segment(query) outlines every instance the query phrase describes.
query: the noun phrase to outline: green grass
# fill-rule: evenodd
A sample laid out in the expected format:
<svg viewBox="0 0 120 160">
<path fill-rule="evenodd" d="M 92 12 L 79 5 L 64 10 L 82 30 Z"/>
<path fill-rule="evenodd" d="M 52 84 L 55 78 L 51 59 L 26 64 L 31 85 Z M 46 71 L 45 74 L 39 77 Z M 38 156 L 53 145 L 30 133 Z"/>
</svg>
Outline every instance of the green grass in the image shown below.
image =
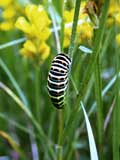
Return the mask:
<svg viewBox="0 0 120 160">
<path fill-rule="evenodd" d="M 19 54 L 19 50 L 26 39 L 18 30 L 6 32 L 0 31 L 0 131 L 4 131 L 11 137 L 11 141 L 7 143 L 4 143 L 3 139 L 7 140 L 8 139 L 1 135 L 0 140 L 0 156 L 5 155 L 12 159 L 11 153 L 14 151 L 19 155 L 21 160 L 27 159 L 34 160 L 41 159 L 46 160 L 87 160 L 91 158 L 93 160 L 98 152 L 98 160 L 108 159 L 119 160 L 120 158 L 119 148 L 120 144 L 120 115 L 120 54 L 119 47 L 116 43 L 115 38 L 120 31 L 120 26 L 115 24 L 108 26 L 107 21 L 108 9 L 110 4 L 110 0 L 105 0 L 101 12 L 99 19 L 99 28 L 94 29 L 94 36 L 91 44 L 86 42 L 76 43 L 77 31 L 78 16 L 82 0 L 77 0 L 74 4 L 75 10 L 69 48 L 63 49 L 64 36 L 64 26 L 65 28 L 63 13 L 63 9 L 73 4 L 71 0 L 65 3 L 61 0 L 50 3 L 45 0 L 43 3 L 50 16 L 52 22 L 51 26 L 54 30 L 48 42 L 51 49 L 51 53 L 48 59 L 46 59 L 44 63 L 40 65 L 33 64 L 33 61 L 25 59 Z M 72 59 L 72 66 L 69 75 L 69 84 L 66 95 L 66 104 L 63 110 L 57 110 L 52 104 L 48 95 L 47 88 L 47 77 L 53 57 L 61 51 L 69 55 Z M 79 49 L 79 45 L 86 46 L 91 49 L 92 53 L 88 54 Z M 114 106 L 105 130 L 104 129 L 105 121 L 113 104 Z M 37 158 L 35 159 L 35 154 L 32 152 L 34 149 L 37 154 Z M 58 25 L 61 27 L 60 31 L 56 30 Z M 15 143 L 14 147 L 11 142 Z M 35 144 L 36 147 L 31 148 Z M 21 144 L 18 147 L 17 144 Z"/>
</svg>

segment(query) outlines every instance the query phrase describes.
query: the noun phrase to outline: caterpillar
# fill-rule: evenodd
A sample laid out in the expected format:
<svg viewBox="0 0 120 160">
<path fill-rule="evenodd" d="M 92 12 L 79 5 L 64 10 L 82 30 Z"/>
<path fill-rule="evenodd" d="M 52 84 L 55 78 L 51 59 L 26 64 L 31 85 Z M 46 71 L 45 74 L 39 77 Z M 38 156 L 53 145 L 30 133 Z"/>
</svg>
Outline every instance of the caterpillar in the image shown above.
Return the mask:
<svg viewBox="0 0 120 160">
<path fill-rule="evenodd" d="M 48 81 L 47 86 L 49 94 L 50 97 L 53 104 L 56 108 L 60 109 L 64 107 L 64 102 L 65 92 L 67 88 L 68 84 L 68 74 L 70 70 L 71 63 L 71 59 L 68 57 L 69 56 L 63 53 L 61 53 L 59 54 L 53 59 L 50 70 L 48 76 Z"/>
</svg>

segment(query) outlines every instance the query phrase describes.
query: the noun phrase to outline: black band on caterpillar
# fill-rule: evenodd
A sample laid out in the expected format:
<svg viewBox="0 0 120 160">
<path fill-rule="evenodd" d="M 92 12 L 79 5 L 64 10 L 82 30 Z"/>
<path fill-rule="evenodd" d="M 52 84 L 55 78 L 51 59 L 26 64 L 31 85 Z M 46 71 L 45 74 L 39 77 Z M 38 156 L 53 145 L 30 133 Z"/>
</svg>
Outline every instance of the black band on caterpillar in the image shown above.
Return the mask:
<svg viewBox="0 0 120 160">
<path fill-rule="evenodd" d="M 53 59 L 49 73 L 48 78 L 48 82 L 47 86 L 49 94 L 50 97 L 53 104 L 56 108 L 60 109 L 64 107 L 64 102 L 65 92 L 67 88 L 68 82 L 68 75 L 70 68 L 71 64 L 71 60 L 68 56 L 68 55 L 61 53 L 59 54 Z"/>
</svg>

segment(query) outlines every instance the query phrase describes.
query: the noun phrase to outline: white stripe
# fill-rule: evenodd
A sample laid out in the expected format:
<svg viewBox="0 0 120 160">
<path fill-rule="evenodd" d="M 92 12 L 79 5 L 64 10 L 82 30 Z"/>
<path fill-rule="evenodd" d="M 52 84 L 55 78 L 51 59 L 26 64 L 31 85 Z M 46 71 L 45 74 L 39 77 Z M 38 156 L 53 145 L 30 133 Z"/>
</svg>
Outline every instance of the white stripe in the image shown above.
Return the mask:
<svg viewBox="0 0 120 160">
<path fill-rule="evenodd" d="M 47 86 L 50 92 L 51 91 L 58 93 L 66 90 L 67 86 L 66 84 L 65 88 L 61 89 L 54 89 L 50 88 L 47 84 Z"/>
<path fill-rule="evenodd" d="M 51 65 L 58 65 L 56 66 L 61 67 L 67 71 L 65 72 L 68 72 L 68 68 L 62 64 L 57 62 L 55 62 Z"/>
<path fill-rule="evenodd" d="M 54 82 L 49 79 L 49 78 L 48 76 L 48 81 L 53 84 L 58 85 L 62 85 L 67 83 L 68 79 L 68 78 L 63 82 Z"/>
<path fill-rule="evenodd" d="M 50 67 L 54 69 L 52 70 L 56 69 L 59 70 L 56 72 L 61 73 L 59 72 L 64 71 L 64 73 L 66 73 L 68 72 L 64 69 L 60 67 L 54 66 L 54 64 Z"/>
<path fill-rule="evenodd" d="M 60 61 L 58 63 L 60 62 L 62 65 L 63 63 L 62 62 L 64 62 L 65 63 L 67 68 L 69 67 L 69 65 L 65 60 L 57 59 L 52 60 L 55 62 L 51 62 L 54 63 L 56 62 L 57 63 L 56 61 Z"/>
<path fill-rule="evenodd" d="M 62 95 L 57 97 L 58 96 L 55 97 L 49 94 L 50 98 L 56 99 L 60 100 L 59 99 L 63 97 L 63 101 L 64 99 L 65 93 L 63 94 Z"/>
<path fill-rule="evenodd" d="M 54 78 L 52 77 L 59 79 L 64 78 L 65 80 L 68 75 L 69 74 L 66 74 L 62 76 L 57 76 L 49 72 L 50 77 Z"/>
<path fill-rule="evenodd" d="M 64 57 L 62 58 L 66 59 L 66 60 L 70 66 L 71 62 L 72 61 L 68 60 L 70 59 L 63 55 L 59 55 L 54 58 L 56 59 L 60 57 Z"/>
</svg>

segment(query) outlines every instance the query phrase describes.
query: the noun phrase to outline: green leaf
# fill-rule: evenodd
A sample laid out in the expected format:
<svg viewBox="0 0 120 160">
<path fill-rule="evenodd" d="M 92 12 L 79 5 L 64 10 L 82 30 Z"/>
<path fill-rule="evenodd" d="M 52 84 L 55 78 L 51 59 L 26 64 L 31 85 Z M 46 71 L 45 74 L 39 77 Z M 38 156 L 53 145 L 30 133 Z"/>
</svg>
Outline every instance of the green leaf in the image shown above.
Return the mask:
<svg viewBox="0 0 120 160">
<path fill-rule="evenodd" d="M 52 0 L 54 6 L 56 10 L 60 16 L 61 17 L 62 17 L 63 9 L 64 0 Z"/>
<path fill-rule="evenodd" d="M 0 65 L 1 67 L 5 72 L 9 78 L 11 82 L 16 90 L 21 99 L 24 103 L 27 107 L 28 106 L 28 102 L 25 96 L 20 87 L 15 79 L 6 65 L 2 59 L 0 57 Z"/>
<path fill-rule="evenodd" d="M 83 104 L 81 100 L 80 103 L 80 105 L 82 108 L 84 115 L 87 129 L 88 136 L 89 142 L 90 152 L 91 160 L 98 160 L 97 148 L 96 147 L 94 138 L 91 126 L 86 112 Z"/>
</svg>

